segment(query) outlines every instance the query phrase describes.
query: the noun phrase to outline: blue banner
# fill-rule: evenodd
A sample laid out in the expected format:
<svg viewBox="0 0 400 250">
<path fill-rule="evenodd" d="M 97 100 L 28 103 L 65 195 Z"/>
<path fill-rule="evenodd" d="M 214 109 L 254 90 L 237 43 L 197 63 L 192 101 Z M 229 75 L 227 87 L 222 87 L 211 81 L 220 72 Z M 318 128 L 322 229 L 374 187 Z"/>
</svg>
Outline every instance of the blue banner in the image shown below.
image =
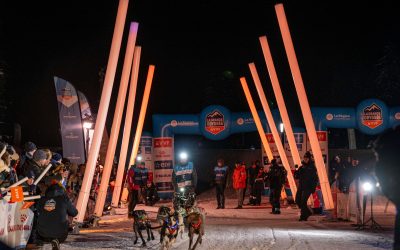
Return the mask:
<svg viewBox="0 0 400 250">
<path fill-rule="evenodd" d="M 79 164 L 83 164 L 85 161 L 85 155 L 83 133 L 81 118 L 81 114 L 80 105 L 78 99 L 77 92 L 72 84 L 58 77 L 54 77 L 56 91 L 59 111 L 60 126 L 61 130 L 63 152 L 63 156 L 68 159 L 73 163 Z"/>
</svg>

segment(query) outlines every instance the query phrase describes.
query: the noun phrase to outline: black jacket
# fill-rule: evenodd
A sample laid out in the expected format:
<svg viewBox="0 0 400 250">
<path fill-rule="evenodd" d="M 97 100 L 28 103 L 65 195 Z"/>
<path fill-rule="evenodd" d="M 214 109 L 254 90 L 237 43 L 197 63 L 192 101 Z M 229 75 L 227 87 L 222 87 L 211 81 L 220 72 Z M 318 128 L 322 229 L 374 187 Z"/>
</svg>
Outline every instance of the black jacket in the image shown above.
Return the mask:
<svg viewBox="0 0 400 250">
<path fill-rule="evenodd" d="M 281 189 L 283 185 L 286 181 L 287 172 L 282 165 L 275 164 L 271 166 L 268 172 L 267 178 L 268 178 L 270 184 L 270 188 L 273 189 Z"/>
<path fill-rule="evenodd" d="M 316 168 L 314 162 L 310 162 L 307 164 L 303 163 L 303 165 L 295 171 L 294 176 L 295 178 L 299 180 L 298 190 L 310 190 L 314 192 L 318 183 L 318 177 Z"/>
<path fill-rule="evenodd" d="M 255 179 L 256 179 L 259 172 L 260 167 L 256 165 L 254 168 L 251 166 L 249 167 L 247 171 L 248 173 L 248 180 L 251 185 L 253 185 L 255 183 Z"/>
<path fill-rule="evenodd" d="M 38 216 L 37 231 L 41 237 L 46 238 L 61 238 L 65 237 L 68 233 L 68 220 L 67 216 L 76 216 L 78 213 L 77 209 L 75 208 L 67 196 L 64 188 L 57 184 L 49 187 L 46 191 L 46 195 L 40 199 L 37 205 L 38 212 Z"/>
<path fill-rule="evenodd" d="M 27 159 L 23 167 L 24 167 L 24 174 L 26 177 L 36 179 L 41 174 L 42 170 L 40 166 L 33 160 L 29 159 Z"/>
</svg>

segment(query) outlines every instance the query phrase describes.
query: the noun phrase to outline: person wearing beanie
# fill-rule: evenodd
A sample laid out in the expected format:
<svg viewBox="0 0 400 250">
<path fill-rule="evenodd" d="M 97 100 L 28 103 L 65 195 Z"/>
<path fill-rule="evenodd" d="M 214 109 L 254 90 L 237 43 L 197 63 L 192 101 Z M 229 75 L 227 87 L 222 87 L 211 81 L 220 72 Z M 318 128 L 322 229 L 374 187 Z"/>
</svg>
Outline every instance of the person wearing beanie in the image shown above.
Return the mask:
<svg viewBox="0 0 400 250">
<path fill-rule="evenodd" d="M 143 195 L 145 199 L 145 205 L 148 206 L 153 206 L 155 203 L 159 201 L 159 198 L 156 186 L 154 184 L 152 181 L 148 180 L 145 189 L 144 187 L 144 191 Z"/>
<path fill-rule="evenodd" d="M 17 169 L 17 175 L 20 176 L 24 175 L 26 169 L 33 159 L 33 155 L 37 149 L 36 145 L 32 142 L 26 142 L 24 146 L 24 152 L 21 157 L 19 164 L 19 166 Z"/>
<path fill-rule="evenodd" d="M 311 153 L 307 151 L 304 155 L 302 165 L 296 170 L 294 174 L 294 178 L 299 180 L 298 190 L 296 194 L 295 201 L 301 210 L 301 215 L 299 221 L 307 221 L 308 218 L 312 213 L 308 207 L 307 202 L 310 195 L 315 192 L 318 181 L 318 177 L 317 172 L 313 158 Z"/>
<path fill-rule="evenodd" d="M 41 174 L 42 170 L 42 168 L 46 166 L 47 160 L 47 155 L 45 151 L 43 150 L 36 150 L 34 154 L 33 155 L 32 161 L 30 161 L 28 166 L 27 167 L 24 172 L 25 176 L 29 178 L 28 183 L 30 185 L 32 185 L 35 179 Z"/>
<path fill-rule="evenodd" d="M 53 249 L 60 249 L 59 244 L 65 241 L 68 235 L 68 226 L 69 228 L 68 216 L 75 216 L 79 213 L 67 196 L 65 188 L 61 185 L 62 175 L 56 175 L 47 177 L 45 182 L 48 187 L 46 191 L 45 196 L 40 199 L 37 205 L 38 218 L 37 221 L 37 231 L 38 239 L 45 242 L 51 242 Z"/>
<path fill-rule="evenodd" d="M 54 153 L 52 156 L 51 162 L 56 164 L 57 165 L 62 163 L 62 158 L 61 154 L 57 153 Z"/>
<path fill-rule="evenodd" d="M 25 143 L 24 148 L 25 153 L 26 153 L 29 158 L 32 158 L 34 153 L 37 149 L 36 145 L 32 142 L 28 141 L 30 142 Z"/>
</svg>

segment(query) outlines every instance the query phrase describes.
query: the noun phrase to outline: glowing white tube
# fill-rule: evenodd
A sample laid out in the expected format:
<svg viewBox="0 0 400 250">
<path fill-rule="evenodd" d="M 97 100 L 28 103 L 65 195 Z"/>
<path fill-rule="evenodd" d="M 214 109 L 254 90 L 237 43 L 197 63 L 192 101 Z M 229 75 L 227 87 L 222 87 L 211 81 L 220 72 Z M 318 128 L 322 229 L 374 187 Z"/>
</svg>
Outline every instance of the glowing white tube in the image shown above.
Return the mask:
<svg viewBox="0 0 400 250">
<path fill-rule="evenodd" d="M 37 185 L 44 176 L 50 169 L 52 166 L 52 164 L 49 164 L 46 168 L 39 176 L 34 182 L 34 183 L 32 184 Z"/>
<path fill-rule="evenodd" d="M 35 195 L 37 196 L 33 196 L 25 197 L 24 200 L 25 201 L 39 199 L 42 197 L 39 195 Z"/>
</svg>

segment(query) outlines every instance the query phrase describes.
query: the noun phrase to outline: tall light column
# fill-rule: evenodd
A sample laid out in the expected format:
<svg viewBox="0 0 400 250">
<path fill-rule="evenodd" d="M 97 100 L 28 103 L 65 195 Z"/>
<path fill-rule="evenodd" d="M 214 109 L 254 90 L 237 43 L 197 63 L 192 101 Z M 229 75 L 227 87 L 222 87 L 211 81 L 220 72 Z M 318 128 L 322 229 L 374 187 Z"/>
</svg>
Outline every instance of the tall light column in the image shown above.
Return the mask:
<svg viewBox="0 0 400 250">
<path fill-rule="evenodd" d="M 84 218 L 90 193 L 98 155 L 103 134 L 108 110 L 113 85 L 117 66 L 125 22 L 129 0 L 120 0 L 119 4 L 111 47 L 110 53 L 107 66 L 102 93 L 96 121 L 94 133 L 86 166 L 84 177 L 80 191 L 76 207 L 79 212 L 77 217 L 73 218 L 75 222 L 82 223 Z"/>
<path fill-rule="evenodd" d="M 314 122 L 312 116 L 311 111 L 300 71 L 291 36 L 284 9 L 283 4 L 276 4 L 275 8 L 281 33 L 283 40 L 285 49 L 288 59 L 300 105 L 311 147 L 314 157 L 324 202 L 325 209 L 333 209 L 334 205 L 332 195 L 322 154 L 318 140 Z"/>
<path fill-rule="evenodd" d="M 259 116 L 252 97 L 246 80 L 245 77 L 241 77 L 240 80 L 242 87 L 244 92 L 251 112 L 258 131 L 264 148 L 267 154 L 268 159 L 270 162 L 273 158 L 273 155 L 268 143 L 268 141 Z"/>
<path fill-rule="evenodd" d="M 100 185 L 96 201 L 95 210 L 95 215 L 98 217 L 102 216 L 104 208 L 105 201 L 109 185 L 109 181 L 113 165 L 116 148 L 116 145 L 118 140 L 122 117 L 124 109 L 129 80 L 131 69 L 133 57 L 137 34 L 138 28 L 138 23 L 132 21 L 130 27 L 127 45 L 122 72 L 117 100 L 114 115 L 107 151 Z"/>
<path fill-rule="evenodd" d="M 282 163 L 285 168 L 287 172 L 287 176 L 289 183 L 291 191 L 294 197 L 297 192 L 297 187 L 291 170 L 290 165 L 288 160 L 278 131 L 269 106 L 267 101 L 266 96 L 262 87 L 260 79 L 254 63 L 250 63 L 249 66 L 252 76 L 256 86 L 257 91 L 259 96 L 266 116 L 268 124 L 270 128 L 281 159 Z"/>
<path fill-rule="evenodd" d="M 129 93 L 127 106 L 122 140 L 116 178 L 113 194 L 112 201 L 112 208 L 117 208 L 118 207 L 120 192 L 122 185 L 125 166 L 128 150 L 131 131 L 135 102 L 138 78 L 139 68 L 141 53 L 141 47 L 137 46 L 135 48 L 132 69 Z"/>
</svg>

